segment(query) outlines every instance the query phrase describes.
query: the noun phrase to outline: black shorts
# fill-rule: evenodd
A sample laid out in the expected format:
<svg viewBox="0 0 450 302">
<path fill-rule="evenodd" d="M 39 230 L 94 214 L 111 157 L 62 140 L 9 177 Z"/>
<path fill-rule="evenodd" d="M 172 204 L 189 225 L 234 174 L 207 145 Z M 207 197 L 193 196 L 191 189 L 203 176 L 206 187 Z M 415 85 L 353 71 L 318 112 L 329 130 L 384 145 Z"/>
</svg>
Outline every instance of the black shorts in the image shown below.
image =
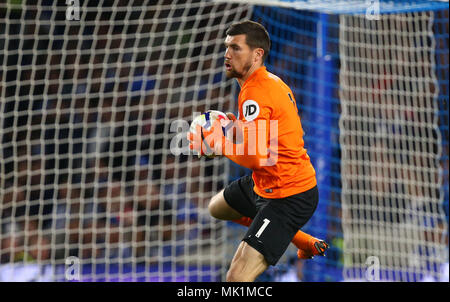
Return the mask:
<svg viewBox="0 0 450 302">
<path fill-rule="evenodd" d="M 229 206 L 244 216 L 252 218 L 253 221 L 243 239 L 247 243 L 261 253 L 265 258 L 268 264 L 275 265 L 287 249 L 294 236 L 301 227 L 303 227 L 312 216 L 318 205 L 318 191 L 317 186 L 305 192 L 287 197 L 278 199 L 274 199 L 264 198 L 256 194 L 253 189 L 254 183 L 251 176 L 245 176 L 228 185 L 224 191 L 224 197 Z"/>
</svg>

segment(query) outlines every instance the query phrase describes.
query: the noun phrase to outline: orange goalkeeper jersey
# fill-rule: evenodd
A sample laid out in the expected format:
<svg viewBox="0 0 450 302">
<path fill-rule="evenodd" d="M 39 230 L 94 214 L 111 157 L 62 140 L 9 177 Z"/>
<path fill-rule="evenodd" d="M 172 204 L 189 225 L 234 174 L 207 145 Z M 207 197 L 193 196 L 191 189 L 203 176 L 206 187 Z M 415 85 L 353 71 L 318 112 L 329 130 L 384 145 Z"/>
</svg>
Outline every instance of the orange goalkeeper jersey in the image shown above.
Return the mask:
<svg viewBox="0 0 450 302">
<path fill-rule="evenodd" d="M 239 112 L 239 120 L 242 121 L 244 136 L 243 146 L 245 151 L 243 155 L 225 154 L 228 158 L 237 163 L 253 170 L 252 177 L 255 183 L 254 190 L 258 195 L 268 198 L 281 198 L 304 192 L 312 188 L 316 185 L 315 171 L 305 148 L 303 138 L 303 131 L 294 96 L 290 88 L 279 77 L 269 73 L 263 65 L 253 73 L 242 85 L 238 100 Z M 249 151 L 256 142 L 257 147 L 256 154 Z M 266 148 L 259 149 L 259 145 Z"/>
</svg>

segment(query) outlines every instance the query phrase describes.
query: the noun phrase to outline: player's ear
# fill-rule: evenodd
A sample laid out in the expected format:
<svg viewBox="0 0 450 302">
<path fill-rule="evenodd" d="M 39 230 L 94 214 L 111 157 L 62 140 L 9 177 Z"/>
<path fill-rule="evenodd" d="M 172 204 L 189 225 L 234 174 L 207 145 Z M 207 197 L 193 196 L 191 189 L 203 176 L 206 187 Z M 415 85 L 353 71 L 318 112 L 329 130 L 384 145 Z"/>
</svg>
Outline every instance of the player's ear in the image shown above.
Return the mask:
<svg viewBox="0 0 450 302">
<path fill-rule="evenodd" d="M 262 59 L 264 55 L 264 50 L 261 48 L 255 48 L 254 52 L 255 54 L 255 61 L 260 60 L 262 61 Z"/>
</svg>

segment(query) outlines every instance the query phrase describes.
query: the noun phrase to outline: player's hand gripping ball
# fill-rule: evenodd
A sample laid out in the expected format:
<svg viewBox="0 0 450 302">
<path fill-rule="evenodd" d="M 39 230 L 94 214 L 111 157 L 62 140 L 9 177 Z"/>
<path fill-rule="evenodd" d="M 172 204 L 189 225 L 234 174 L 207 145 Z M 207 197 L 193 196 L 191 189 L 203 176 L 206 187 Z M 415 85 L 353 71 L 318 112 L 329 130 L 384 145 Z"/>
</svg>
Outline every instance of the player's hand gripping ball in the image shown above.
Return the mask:
<svg viewBox="0 0 450 302">
<path fill-rule="evenodd" d="M 229 129 L 233 124 L 226 114 L 222 112 L 214 110 L 210 110 L 194 118 L 190 126 L 190 133 L 187 135 L 191 143 L 190 146 L 199 157 L 204 156 L 211 158 L 215 157 L 216 155 L 214 151 L 214 143 L 216 143 L 224 136 L 226 137 Z M 220 127 L 221 131 L 220 131 L 214 127 Z"/>
</svg>

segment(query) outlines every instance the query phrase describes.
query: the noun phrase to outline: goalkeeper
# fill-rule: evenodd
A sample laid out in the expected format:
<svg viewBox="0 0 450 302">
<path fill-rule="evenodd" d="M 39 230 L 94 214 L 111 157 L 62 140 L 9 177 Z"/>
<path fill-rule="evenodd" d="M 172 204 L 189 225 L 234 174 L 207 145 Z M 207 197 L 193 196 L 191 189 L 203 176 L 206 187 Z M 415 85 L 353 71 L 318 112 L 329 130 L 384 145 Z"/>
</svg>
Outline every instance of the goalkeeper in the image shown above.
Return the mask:
<svg viewBox="0 0 450 302">
<path fill-rule="evenodd" d="M 239 120 L 231 113 L 226 114 L 234 123 L 235 135 L 232 142 L 224 136 L 221 125 L 217 122 L 207 131 L 199 126 L 195 133 L 189 133 L 190 148 L 202 152 L 207 144 L 217 154 L 222 154 L 242 166 L 252 169 L 252 176 L 245 176 L 233 182 L 212 198 L 209 207 L 210 214 L 217 219 L 231 220 L 249 227 L 233 258 L 227 277 L 227 281 L 253 281 L 271 265 L 275 265 L 286 250 L 291 241 L 299 248 L 297 257 L 306 259 L 318 255 L 323 256 L 329 244 L 298 230 L 312 217 L 318 203 L 318 192 L 314 168 L 304 147 L 302 126 L 293 93 L 287 85 L 276 76 L 267 71 L 264 62 L 270 50 L 270 38 L 264 27 L 258 23 L 249 20 L 233 24 L 227 31 L 225 42 L 225 69 L 228 78 L 236 78 L 241 89 L 238 99 Z M 254 140 L 258 148 L 257 152 L 250 152 Z M 276 121 L 276 132 L 271 126 Z"/>
</svg>

